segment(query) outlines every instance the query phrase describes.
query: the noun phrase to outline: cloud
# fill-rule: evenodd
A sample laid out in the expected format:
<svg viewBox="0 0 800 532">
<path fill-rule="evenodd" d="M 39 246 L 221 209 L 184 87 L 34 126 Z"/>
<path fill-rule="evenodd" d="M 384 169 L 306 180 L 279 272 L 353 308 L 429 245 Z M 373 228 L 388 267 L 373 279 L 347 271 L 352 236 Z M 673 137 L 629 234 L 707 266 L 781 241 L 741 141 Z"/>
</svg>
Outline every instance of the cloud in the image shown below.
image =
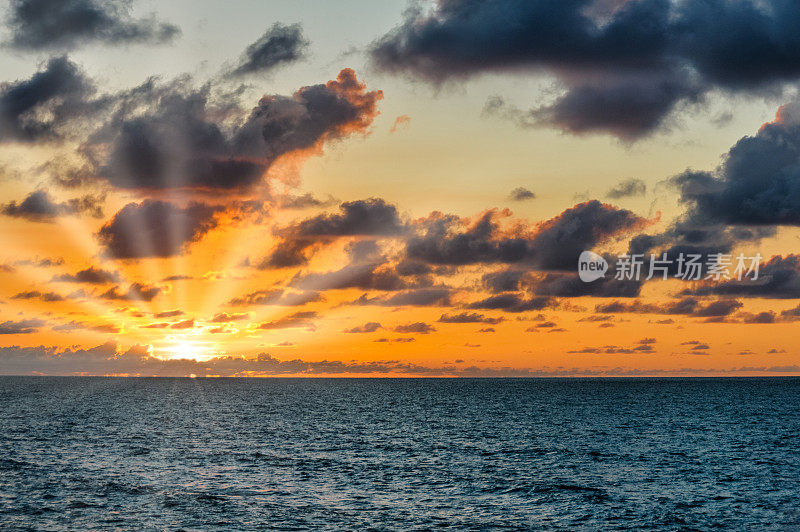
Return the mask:
<svg viewBox="0 0 800 532">
<path fill-rule="evenodd" d="M 482 314 L 473 312 L 464 312 L 457 314 L 442 314 L 438 321 L 444 323 L 478 323 L 497 324 L 505 320 L 501 317 L 497 318 L 487 317 Z"/>
<path fill-rule="evenodd" d="M 167 318 L 179 316 L 183 315 L 184 311 L 177 309 L 173 310 L 158 312 L 153 315 L 156 318 Z"/>
<path fill-rule="evenodd" d="M 386 298 L 376 297 L 371 298 L 364 294 L 354 301 L 347 304 L 356 305 L 372 305 L 402 307 L 403 306 L 416 306 L 420 307 L 437 306 L 451 306 L 451 301 L 452 291 L 448 288 L 433 287 L 402 291 Z"/>
<path fill-rule="evenodd" d="M 11 299 L 20 300 L 27 300 L 36 299 L 40 300 L 44 302 L 56 302 L 66 300 L 63 296 L 53 292 L 26 291 L 15 294 Z"/>
<path fill-rule="evenodd" d="M 113 324 L 93 324 L 74 321 L 52 327 L 53 331 L 64 332 L 70 332 L 76 330 L 86 330 L 103 333 L 112 334 L 117 334 L 121 332 L 121 328 Z"/>
<path fill-rule="evenodd" d="M 297 195 L 287 195 L 280 197 L 279 204 L 282 209 L 304 209 L 312 207 L 325 207 L 339 203 L 336 199 L 329 196 L 328 199 L 322 200 L 309 193 Z"/>
<path fill-rule="evenodd" d="M 687 315 L 701 317 L 722 317 L 730 314 L 743 306 L 740 301 L 729 299 L 724 299 L 702 304 L 696 299 L 692 297 L 687 297 L 660 304 L 643 303 L 637 300 L 626 303 L 618 301 L 605 304 L 600 304 L 595 307 L 595 311 L 599 313 L 649 313 L 679 315 Z M 664 320 L 663 323 L 672 323 L 671 320 Z"/>
<path fill-rule="evenodd" d="M 5 141 L 30 142 L 41 140 L 53 140 L 62 136 L 65 126 L 75 119 L 90 115 L 98 110 L 99 102 L 90 100 L 95 91 L 93 84 L 67 56 L 50 58 L 43 68 L 27 79 L 0 84 L 0 142 Z"/>
<path fill-rule="evenodd" d="M 61 215 L 71 215 L 83 213 L 87 213 L 96 218 L 103 217 L 102 204 L 104 197 L 88 195 L 63 202 L 56 202 L 44 191 L 31 192 L 25 199 L 18 203 L 14 201 L 1 205 L 0 212 L 7 216 L 26 219 L 30 221 L 52 223 Z"/>
<path fill-rule="evenodd" d="M 249 317 L 249 313 L 218 313 L 209 321 L 212 323 L 227 323 L 244 320 Z"/>
<path fill-rule="evenodd" d="M 313 321 L 319 315 L 314 311 L 300 311 L 276 320 L 259 324 L 257 328 L 263 330 L 270 330 L 288 328 L 295 328 L 304 327 L 314 331 L 316 327 Z"/>
<path fill-rule="evenodd" d="M 178 274 L 176 275 L 171 275 L 163 278 L 162 281 L 167 282 L 176 281 L 189 280 L 193 280 L 194 278 L 195 277 L 188 275 Z"/>
<path fill-rule="evenodd" d="M 697 309 L 692 315 L 703 317 L 715 317 L 726 316 L 737 310 L 743 306 L 741 302 L 734 300 L 717 300 Z"/>
<path fill-rule="evenodd" d="M 516 201 L 522 201 L 535 199 L 536 195 L 528 189 L 523 187 L 516 187 L 510 192 L 509 199 Z"/>
<path fill-rule="evenodd" d="M 646 185 L 644 181 L 640 179 L 631 178 L 620 182 L 609 190 L 606 194 L 609 198 L 617 199 L 634 196 L 644 196 L 646 192 Z"/>
<path fill-rule="evenodd" d="M 775 323 L 777 319 L 776 313 L 772 311 L 765 311 L 754 314 L 746 313 L 742 313 L 742 322 L 748 324 L 768 324 Z"/>
<path fill-rule="evenodd" d="M 187 244 L 199 241 L 208 232 L 217 226 L 215 215 L 222 210 L 222 207 L 193 202 L 184 208 L 158 200 L 145 200 L 140 203 L 130 203 L 117 212 L 112 219 L 105 223 L 97 234 L 98 239 L 110 256 L 120 259 L 132 259 L 148 257 L 168 257 L 181 254 Z"/>
<path fill-rule="evenodd" d="M 488 73 L 550 74 L 556 77 L 565 90 L 554 101 L 519 113 L 519 122 L 554 126 L 571 133 L 606 132 L 627 140 L 635 140 L 667 126 L 667 118 L 677 110 L 702 100 L 709 91 L 718 90 L 751 94 L 800 78 L 797 60 L 798 40 L 791 28 L 800 20 L 800 10 L 794 3 L 780 0 L 729 2 L 725 0 L 698 2 L 671 2 L 660 0 L 617 2 L 514 0 L 478 3 L 467 0 L 440 1 L 433 9 L 410 8 L 401 24 L 371 45 L 372 62 L 383 71 L 405 73 L 438 84 Z"/>
<path fill-rule="evenodd" d="M 343 331 L 346 333 L 369 333 L 374 332 L 382 327 L 380 323 L 374 322 L 369 322 L 361 326 L 357 326 Z"/>
<path fill-rule="evenodd" d="M 14 266 L 32 266 L 44 268 L 59 266 L 63 265 L 65 261 L 62 257 L 48 258 L 41 258 L 37 258 L 33 259 L 23 259 L 14 261 Z"/>
<path fill-rule="evenodd" d="M 432 280 L 423 276 L 415 279 L 403 278 L 395 268 L 381 262 L 376 263 L 350 264 L 345 266 L 338 270 L 322 273 L 314 273 L 296 274 L 290 282 L 290 286 L 307 290 L 331 290 L 351 288 L 357 288 L 365 290 L 394 291 L 431 286 Z"/>
<path fill-rule="evenodd" d="M 151 190 L 181 188 L 208 190 L 235 190 L 248 188 L 260 182 L 266 172 L 278 158 L 289 154 L 305 156 L 321 152 L 325 144 L 357 134 L 365 134 L 378 113 L 377 103 L 382 97 L 381 91 L 367 91 L 351 69 L 344 69 L 329 83 L 302 87 L 291 96 L 264 95 L 248 115 L 240 104 L 238 93 L 217 94 L 213 85 L 207 84 L 198 89 L 192 87 L 189 78 L 179 78 L 164 86 L 151 80 L 129 92 L 109 119 L 90 136 L 86 149 L 98 154 L 97 175 L 118 188 Z"/>
<path fill-rule="evenodd" d="M 171 329 L 177 329 L 179 330 L 190 329 L 194 327 L 195 323 L 194 318 L 185 320 L 173 323 L 170 326 Z"/>
<path fill-rule="evenodd" d="M 712 294 L 730 296 L 770 298 L 775 299 L 791 299 L 800 298 L 800 255 L 789 255 L 785 256 L 774 256 L 759 266 L 758 279 L 744 278 L 740 281 L 735 279 L 714 283 L 708 283 L 697 287 L 684 290 L 683 294 L 704 296 Z"/>
<path fill-rule="evenodd" d="M 21 334 L 29 334 L 38 332 L 39 328 L 45 324 L 44 320 L 36 319 L 25 319 L 18 321 L 5 321 L 0 324 L 0 335 Z"/>
<path fill-rule="evenodd" d="M 120 282 L 120 277 L 119 272 L 113 271 L 107 271 L 90 265 L 90 267 L 79 271 L 74 274 L 64 274 L 53 277 L 52 282 L 59 282 L 82 283 L 93 284 L 102 284 Z"/>
<path fill-rule="evenodd" d="M 731 225 L 800 225 L 800 115 L 798 111 L 800 103 L 792 102 L 779 110 L 775 121 L 763 125 L 756 135 L 743 137 L 733 145 L 725 156 L 722 165 L 714 172 L 688 171 L 669 180 L 680 192 L 681 200 L 688 208 L 687 218 L 697 225 L 717 223 Z"/>
<path fill-rule="evenodd" d="M 309 249 L 338 237 L 349 236 L 396 236 L 406 231 L 406 225 L 401 219 L 396 207 L 379 198 L 369 198 L 364 200 L 345 202 L 340 205 L 338 213 L 322 214 L 302 220 L 279 230 L 278 233 L 282 238 L 273 253 L 257 266 L 262 269 L 290 267 L 307 263 Z"/>
<path fill-rule="evenodd" d="M 396 326 L 393 330 L 396 332 L 404 334 L 416 333 L 419 334 L 429 334 L 430 332 L 434 332 L 437 330 L 432 325 L 422 322 L 412 322 L 414 323 L 403 324 Z"/>
<path fill-rule="evenodd" d="M 469 226 L 462 220 L 452 216 L 439 215 L 422 222 L 423 235 L 409 238 L 406 251 L 407 257 L 434 264 L 461 265 L 479 263 L 523 263 L 532 268 L 547 270 L 574 270 L 578 257 L 583 250 L 589 249 L 613 236 L 645 225 L 646 221 L 630 211 L 592 200 L 575 206 L 536 227 L 532 235 L 515 232 L 503 232 L 498 221 L 501 212 L 489 211 Z"/>
<path fill-rule="evenodd" d="M 280 23 L 275 23 L 256 41 L 248 46 L 242 55 L 237 67 L 230 73 L 235 76 L 240 76 L 249 74 L 270 72 L 280 66 L 295 62 L 303 58 L 310 43 L 303 35 L 301 24 L 294 24 L 287 26 Z"/>
<path fill-rule="evenodd" d="M 411 117 L 407 115 L 400 115 L 396 117 L 396 118 L 391 128 L 390 129 L 390 133 L 396 133 L 400 129 L 409 127 L 411 121 Z"/>
<path fill-rule="evenodd" d="M 100 295 L 102 299 L 132 301 L 143 301 L 148 302 L 153 300 L 162 290 L 160 287 L 143 284 L 138 282 L 135 282 L 131 284 L 126 292 L 120 292 L 119 287 L 115 286 L 109 289 Z"/>
<path fill-rule="evenodd" d="M 472 309 L 501 310 L 516 313 L 534 310 L 540 310 L 554 306 L 555 302 L 552 298 L 546 297 L 537 297 L 526 299 L 517 294 L 509 293 L 491 296 L 475 302 L 467 304 L 467 308 Z"/>
<path fill-rule="evenodd" d="M 613 345 L 609 345 L 601 347 L 588 347 L 577 350 L 568 351 L 569 353 L 582 354 L 630 354 L 653 353 L 655 352 L 654 344 L 656 343 L 656 338 L 643 338 L 637 342 L 633 347 L 624 347 Z"/>
<path fill-rule="evenodd" d="M 348 374 L 418 375 L 424 376 L 488 377 L 620 376 L 665 375 L 710 375 L 730 373 L 760 372 L 797 374 L 800 370 L 798 365 L 731 368 L 727 370 L 692 368 L 682 368 L 674 370 L 615 367 L 586 369 L 577 367 L 539 368 L 485 367 L 445 364 L 441 366 L 422 366 L 407 362 L 391 361 L 347 362 L 326 360 L 278 359 L 266 353 L 248 358 L 240 356 L 223 356 L 201 361 L 183 358 L 156 358 L 146 346 L 135 345 L 126 350 L 122 349 L 112 341 L 90 348 L 63 348 L 40 346 L 27 347 L 15 346 L 0 347 L 0 373 L 7 375 L 45 374 L 50 375 L 129 375 L 152 376 L 210 376 L 215 375 L 230 376 Z M 402 341 L 413 341 L 415 338 L 396 338 Z"/>
<path fill-rule="evenodd" d="M 636 297 L 640 293 L 642 282 L 635 280 L 619 280 L 610 276 L 588 283 L 581 281 L 577 274 L 560 273 L 548 273 L 542 278 L 532 283 L 534 292 L 537 296 L 570 297 L 590 296 L 595 297 Z"/>
<path fill-rule="evenodd" d="M 7 23 L 11 33 L 8 45 L 21 50 L 61 50 L 76 47 L 83 44 L 98 43 L 109 45 L 137 43 L 162 43 L 170 41 L 180 35 L 180 30 L 177 26 L 160 21 L 153 15 L 141 18 L 133 18 L 130 14 L 131 3 L 120 0 L 11 0 Z"/>
<path fill-rule="evenodd" d="M 324 300 L 323 297 L 319 292 L 314 291 L 296 292 L 292 292 L 286 291 L 280 288 L 259 290 L 231 299 L 228 304 L 234 306 L 278 305 L 281 306 L 298 306 L 306 303 Z"/>
<path fill-rule="evenodd" d="M 481 279 L 483 286 L 493 293 L 519 291 L 521 282 L 527 274 L 524 270 L 507 269 L 502 271 L 491 272 L 483 274 Z"/>
</svg>

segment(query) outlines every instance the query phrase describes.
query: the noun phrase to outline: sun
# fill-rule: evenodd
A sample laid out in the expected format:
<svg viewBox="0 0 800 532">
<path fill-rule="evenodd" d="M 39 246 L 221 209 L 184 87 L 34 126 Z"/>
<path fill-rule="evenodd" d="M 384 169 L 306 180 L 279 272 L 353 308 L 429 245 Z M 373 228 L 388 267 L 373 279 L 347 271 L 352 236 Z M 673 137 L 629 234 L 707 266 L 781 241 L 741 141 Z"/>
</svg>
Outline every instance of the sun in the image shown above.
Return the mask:
<svg viewBox="0 0 800 532">
<path fill-rule="evenodd" d="M 171 352 L 172 358 L 183 359 L 197 359 L 199 354 L 197 347 L 193 341 L 182 341 L 174 344 L 169 347 Z"/>
<path fill-rule="evenodd" d="M 167 339 L 164 344 L 160 346 L 158 350 L 167 358 L 172 359 L 183 359 L 206 360 L 212 357 L 214 353 L 214 346 L 203 340 L 186 337 L 173 337 Z"/>
</svg>

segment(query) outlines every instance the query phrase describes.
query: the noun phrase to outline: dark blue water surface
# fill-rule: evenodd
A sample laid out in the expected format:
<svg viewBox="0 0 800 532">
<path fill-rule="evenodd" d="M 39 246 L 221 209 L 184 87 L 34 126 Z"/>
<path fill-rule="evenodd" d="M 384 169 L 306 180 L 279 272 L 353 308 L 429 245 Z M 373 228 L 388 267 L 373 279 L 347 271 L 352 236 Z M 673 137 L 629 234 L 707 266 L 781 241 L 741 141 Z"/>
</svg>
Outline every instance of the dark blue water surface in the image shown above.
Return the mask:
<svg viewBox="0 0 800 532">
<path fill-rule="evenodd" d="M 0 528 L 25 530 L 98 529 L 350 530 L 711 529 L 800 529 L 800 378 L 740 379 L 169 379 L 2 377 L 0 385 Z"/>
</svg>

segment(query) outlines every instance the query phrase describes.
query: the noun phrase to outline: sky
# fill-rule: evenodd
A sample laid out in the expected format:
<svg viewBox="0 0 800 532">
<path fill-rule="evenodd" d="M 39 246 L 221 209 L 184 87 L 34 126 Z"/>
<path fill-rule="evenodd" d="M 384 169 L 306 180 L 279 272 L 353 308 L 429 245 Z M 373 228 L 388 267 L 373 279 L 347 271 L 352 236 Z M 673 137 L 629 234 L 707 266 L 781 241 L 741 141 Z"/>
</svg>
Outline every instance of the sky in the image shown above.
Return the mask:
<svg viewBox="0 0 800 532">
<path fill-rule="evenodd" d="M 800 101 L 796 92 L 800 76 L 800 7 L 787 0 L 584 0 L 257 2 L 70 0 L 13 0 L 0 7 L 0 374 L 220 376 L 569 376 L 800 375 L 797 327 L 800 316 Z M 583 251 L 608 270 L 590 282 L 578 275 Z M 678 257 L 699 263 L 697 275 L 687 275 Z M 625 270 L 638 262 L 641 276 Z"/>
</svg>

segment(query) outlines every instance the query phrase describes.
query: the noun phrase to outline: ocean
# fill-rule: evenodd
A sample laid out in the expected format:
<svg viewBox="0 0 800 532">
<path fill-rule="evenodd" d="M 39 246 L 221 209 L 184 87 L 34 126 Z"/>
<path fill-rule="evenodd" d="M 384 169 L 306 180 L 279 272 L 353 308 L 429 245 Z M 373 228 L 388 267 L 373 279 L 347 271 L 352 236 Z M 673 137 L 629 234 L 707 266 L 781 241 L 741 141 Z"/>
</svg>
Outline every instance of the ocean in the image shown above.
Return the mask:
<svg viewBox="0 0 800 532">
<path fill-rule="evenodd" d="M 0 377 L 0 527 L 4 530 L 571 530 L 785 530 L 800 529 L 800 378 L 456 379 L 223 379 L 52 377 Z"/>
</svg>

